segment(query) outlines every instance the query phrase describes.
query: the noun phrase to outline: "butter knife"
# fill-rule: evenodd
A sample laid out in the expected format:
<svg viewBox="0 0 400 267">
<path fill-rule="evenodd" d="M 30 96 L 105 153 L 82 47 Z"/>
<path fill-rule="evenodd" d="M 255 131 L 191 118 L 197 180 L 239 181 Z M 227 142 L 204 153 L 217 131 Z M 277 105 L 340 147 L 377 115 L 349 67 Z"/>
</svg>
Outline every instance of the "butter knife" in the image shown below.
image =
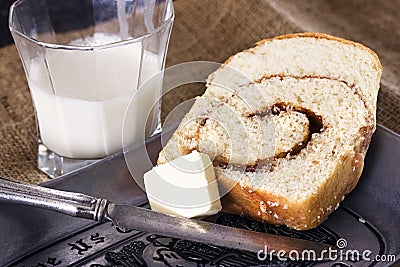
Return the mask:
<svg viewBox="0 0 400 267">
<path fill-rule="evenodd" d="M 282 257 L 287 257 L 293 250 L 303 260 L 316 260 L 307 258 L 315 254 L 308 251 L 314 251 L 316 256 L 321 255 L 317 260 L 328 260 L 326 251 L 332 250 L 331 246 L 323 243 L 257 232 L 196 220 L 173 216 L 134 206 L 116 204 L 104 199 L 73 192 L 64 191 L 0 179 L 0 199 L 12 202 L 55 211 L 68 215 L 93 220 L 100 222 L 110 221 L 117 227 L 123 230 L 130 229 L 195 241 L 209 244 L 254 252 L 264 256 L 265 252 Z"/>
</svg>

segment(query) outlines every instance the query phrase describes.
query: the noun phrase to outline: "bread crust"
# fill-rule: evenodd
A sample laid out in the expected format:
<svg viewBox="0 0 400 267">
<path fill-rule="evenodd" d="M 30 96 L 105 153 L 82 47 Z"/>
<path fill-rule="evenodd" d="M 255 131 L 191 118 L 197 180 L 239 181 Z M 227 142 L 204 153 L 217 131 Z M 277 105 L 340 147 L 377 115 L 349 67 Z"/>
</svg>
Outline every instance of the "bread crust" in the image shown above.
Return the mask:
<svg viewBox="0 0 400 267">
<path fill-rule="evenodd" d="M 292 33 L 278 36 L 271 38 L 264 39 L 257 42 L 256 45 L 261 45 L 267 42 L 273 41 L 274 40 L 278 40 L 296 38 L 300 38 L 305 37 L 309 38 L 322 39 L 332 40 L 340 42 L 344 44 L 352 45 L 358 48 L 366 51 L 369 53 L 374 57 L 375 69 L 381 72 L 382 72 L 382 66 L 381 64 L 378 56 L 373 50 L 366 46 L 359 43 L 338 37 L 322 33 L 316 32 L 303 32 L 301 33 Z M 230 61 L 230 58 L 224 63 L 225 64 Z"/>
<path fill-rule="evenodd" d="M 382 66 L 379 59 L 378 55 L 374 51 L 368 47 L 362 44 L 352 41 L 323 33 L 315 32 L 302 32 L 300 33 L 294 33 L 286 34 L 274 37 L 261 40 L 255 43 L 256 46 L 265 44 L 266 42 L 270 42 L 274 40 L 279 40 L 295 38 L 308 38 L 323 39 L 337 41 L 348 45 L 352 45 L 358 48 L 366 51 L 374 57 L 374 61 L 375 65 L 374 66 L 377 71 L 382 72 Z M 224 65 L 228 64 L 233 58 L 236 54 L 229 57 L 223 64 Z M 252 53 L 252 48 L 248 48 L 240 52 L 248 52 Z"/>
<path fill-rule="evenodd" d="M 324 184 L 319 188 L 317 193 L 300 202 L 294 202 L 259 189 L 252 191 L 248 188 L 239 184 L 234 185 L 232 190 L 228 194 L 222 198 L 222 207 L 225 212 L 238 214 L 247 215 L 257 220 L 267 222 L 273 224 L 285 225 L 296 230 L 308 230 L 316 227 L 324 221 L 332 211 L 336 209 L 347 194 L 353 190 L 357 184 L 362 172 L 364 163 L 364 155 L 358 152 L 354 157 L 350 151 L 346 155 L 342 157 L 341 163 L 337 165 L 334 171 Z M 227 177 L 219 176 L 218 181 L 227 186 L 226 181 L 231 179 Z M 353 163 L 357 160 L 357 164 Z"/>
</svg>

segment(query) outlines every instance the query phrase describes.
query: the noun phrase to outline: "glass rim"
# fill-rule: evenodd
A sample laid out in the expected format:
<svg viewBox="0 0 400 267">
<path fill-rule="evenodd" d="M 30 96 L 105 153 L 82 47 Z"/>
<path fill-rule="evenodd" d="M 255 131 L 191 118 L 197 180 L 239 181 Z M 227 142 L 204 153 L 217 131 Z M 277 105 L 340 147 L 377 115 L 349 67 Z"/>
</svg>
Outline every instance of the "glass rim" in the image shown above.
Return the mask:
<svg viewBox="0 0 400 267">
<path fill-rule="evenodd" d="M 157 33 L 166 28 L 170 22 L 174 21 L 175 15 L 172 0 L 166 0 L 171 8 L 171 15 L 166 19 L 157 27 L 151 31 L 147 33 L 136 38 L 127 39 L 103 44 L 87 46 L 82 46 L 61 44 L 57 44 L 41 41 L 38 40 L 25 34 L 13 27 L 12 19 L 15 14 L 14 10 L 17 5 L 25 1 L 31 1 L 29 0 L 17 0 L 11 5 L 9 14 L 8 25 L 11 33 L 17 34 L 21 37 L 26 39 L 40 46 L 53 49 L 74 50 L 90 51 L 95 50 L 99 50 L 124 45 L 142 42 L 143 40 L 147 39 Z"/>
</svg>

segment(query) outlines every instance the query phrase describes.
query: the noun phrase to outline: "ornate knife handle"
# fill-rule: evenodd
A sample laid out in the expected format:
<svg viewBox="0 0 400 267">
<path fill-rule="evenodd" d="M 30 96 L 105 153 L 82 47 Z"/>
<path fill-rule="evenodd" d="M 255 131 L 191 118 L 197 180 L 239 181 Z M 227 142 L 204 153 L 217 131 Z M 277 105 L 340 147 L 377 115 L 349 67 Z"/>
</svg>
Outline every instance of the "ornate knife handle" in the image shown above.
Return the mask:
<svg viewBox="0 0 400 267">
<path fill-rule="evenodd" d="M 14 182 L 3 179 L 0 178 L 0 200 L 5 200 L 10 202 L 23 204 L 45 209 L 56 211 L 72 216 L 94 220 L 101 221 L 104 219 L 104 215 L 108 202 L 107 200 L 86 195 L 80 193 L 76 193 L 57 190 L 29 184 Z"/>
</svg>

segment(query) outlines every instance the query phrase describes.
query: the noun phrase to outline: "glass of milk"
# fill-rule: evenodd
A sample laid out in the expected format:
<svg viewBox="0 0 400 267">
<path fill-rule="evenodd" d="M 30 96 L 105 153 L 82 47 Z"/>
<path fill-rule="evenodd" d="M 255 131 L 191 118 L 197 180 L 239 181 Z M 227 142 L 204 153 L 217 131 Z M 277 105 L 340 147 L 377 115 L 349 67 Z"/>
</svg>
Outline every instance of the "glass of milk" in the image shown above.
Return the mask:
<svg viewBox="0 0 400 267">
<path fill-rule="evenodd" d="M 168 43 L 174 17 L 172 0 L 43 0 L 19 0 L 12 5 L 10 13 L 10 28 L 23 64 L 34 105 L 37 120 L 39 139 L 38 167 L 52 177 L 57 177 L 87 165 L 99 159 L 122 150 L 122 132 L 125 113 L 132 97 L 149 78 L 163 70 Z M 139 107 L 128 110 L 136 113 L 137 121 L 130 126 L 142 130 L 146 128 L 146 138 L 160 130 L 160 103 L 162 79 L 158 79 L 146 87 L 146 104 L 153 106 L 151 113 L 145 112 Z M 129 140 L 132 144 L 144 141 L 133 137 Z"/>
</svg>

